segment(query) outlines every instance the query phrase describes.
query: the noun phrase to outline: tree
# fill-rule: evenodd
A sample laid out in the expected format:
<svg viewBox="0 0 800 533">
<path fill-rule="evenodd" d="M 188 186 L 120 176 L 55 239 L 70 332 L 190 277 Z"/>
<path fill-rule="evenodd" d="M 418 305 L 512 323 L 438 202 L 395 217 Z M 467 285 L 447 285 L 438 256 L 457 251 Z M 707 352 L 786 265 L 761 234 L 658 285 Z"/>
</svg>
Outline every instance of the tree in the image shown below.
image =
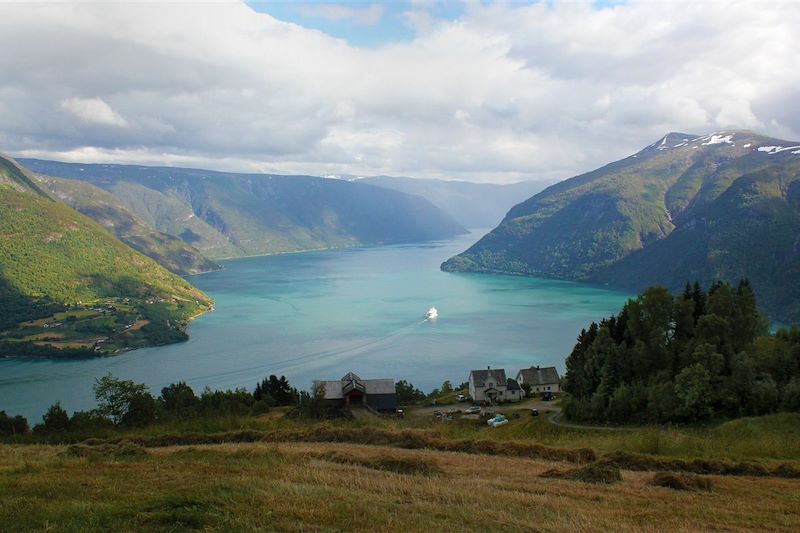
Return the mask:
<svg viewBox="0 0 800 533">
<path fill-rule="evenodd" d="M 401 405 L 407 405 L 417 403 L 425 399 L 425 394 L 420 390 L 416 388 L 410 383 L 404 380 L 399 380 L 395 385 L 398 403 Z"/>
<path fill-rule="evenodd" d="M 453 392 L 453 388 L 451 383 L 449 380 L 445 380 L 442 385 L 441 388 L 441 393 L 443 394 L 447 394 Z"/>
<path fill-rule="evenodd" d="M 675 378 L 675 392 L 679 402 L 677 412 L 679 417 L 688 421 L 706 419 L 712 414 L 709 397 L 710 392 L 710 374 L 702 364 L 697 363 L 682 370 Z"/>
<path fill-rule="evenodd" d="M 800 400 L 800 328 L 780 329 L 773 335 L 768 332 L 765 320 L 758 312 L 753 291 L 745 279 L 734 289 L 726 282 L 715 282 L 705 294 L 698 283 L 687 284 L 681 296 L 674 298 L 662 287 L 650 287 L 637 298 L 626 303 L 619 314 L 591 325 L 580 333 L 578 341 L 566 361 L 567 370 L 563 389 L 571 394 L 563 411 L 567 417 L 584 420 L 611 420 L 623 422 L 625 417 L 635 420 L 693 422 L 720 415 L 765 414 L 782 408 L 796 409 Z"/>
<path fill-rule="evenodd" d="M 291 387 L 285 376 L 278 377 L 274 374 L 266 378 L 256 385 L 253 395 L 254 400 L 259 402 L 262 401 L 269 405 L 284 406 L 297 405 L 299 394 L 295 388 Z"/>
<path fill-rule="evenodd" d="M 69 417 L 66 411 L 61 406 L 59 402 L 57 402 L 50 407 L 43 417 L 43 423 L 34 428 L 35 431 L 48 434 L 51 433 L 66 432 L 69 428 Z"/>
<path fill-rule="evenodd" d="M 129 400 L 127 409 L 121 420 L 121 424 L 126 426 L 139 427 L 147 426 L 155 421 L 156 417 L 157 404 L 155 398 L 147 392 L 137 392 L 132 394 Z"/>
<path fill-rule="evenodd" d="M 164 410 L 169 411 L 187 411 L 193 409 L 198 405 L 199 401 L 192 388 L 182 381 L 177 383 L 173 383 L 162 389 L 159 401 Z"/>
<path fill-rule="evenodd" d="M 138 384 L 130 380 L 121 380 L 114 377 L 109 373 L 105 376 L 96 380 L 93 387 L 98 405 L 98 411 L 104 416 L 110 418 L 115 425 L 120 423 L 126 415 L 130 409 L 132 400 L 136 402 L 137 408 L 143 400 L 138 395 L 149 395 L 147 386 L 143 384 Z"/>
<path fill-rule="evenodd" d="M 314 388 L 311 394 L 303 390 L 299 395 L 297 407 L 290 411 L 287 416 L 298 418 L 324 419 L 347 418 L 352 416 L 349 410 L 338 404 L 326 400 L 325 397 L 324 385 L 317 383 Z"/>
<path fill-rule="evenodd" d="M 26 433 L 29 431 L 29 427 L 27 419 L 19 414 L 12 418 L 4 411 L 0 411 L 0 436 L 8 436 L 21 435 Z"/>
<path fill-rule="evenodd" d="M 800 411 L 800 377 L 795 377 L 786 385 L 783 391 L 782 402 L 783 408 L 790 411 Z"/>
<path fill-rule="evenodd" d="M 75 411 L 70 419 L 69 424 L 70 431 L 74 432 L 79 431 L 95 431 L 102 428 L 108 428 L 113 427 L 113 423 L 96 409 L 95 410 L 85 411 Z"/>
</svg>

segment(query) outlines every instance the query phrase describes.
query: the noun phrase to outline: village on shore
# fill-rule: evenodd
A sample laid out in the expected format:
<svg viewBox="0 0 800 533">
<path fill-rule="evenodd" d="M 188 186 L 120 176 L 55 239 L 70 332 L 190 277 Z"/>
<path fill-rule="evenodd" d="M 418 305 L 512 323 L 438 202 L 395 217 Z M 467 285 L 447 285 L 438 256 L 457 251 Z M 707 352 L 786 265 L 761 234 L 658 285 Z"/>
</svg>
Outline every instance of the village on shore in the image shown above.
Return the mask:
<svg viewBox="0 0 800 533">
<path fill-rule="evenodd" d="M 458 394 L 456 398 L 458 402 L 469 402 L 473 405 L 463 412 L 467 415 L 477 415 L 482 412 L 481 407 L 497 405 L 510 402 L 516 403 L 526 398 L 540 398 L 545 401 L 553 401 L 561 390 L 560 377 L 555 367 L 532 366 L 518 371 L 514 379 L 508 378 L 505 369 L 493 369 L 489 366 L 484 370 L 471 370 L 468 379 L 468 395 Z M 362 408 L 379 415 L 403 415 L 397 392 L 396 384 L 394 378 L 363 379 L 353 372 L 349 372 L 340 379 L 326 381 L 318 380 L 314 381 L 315 392 L 327 402 L 345 408 Z M 497 423 L 503 423 L 503 415 L 498 415 Z M 434 411 L 438 415 L 443 415 L 438 411 Z"/>
</svg>

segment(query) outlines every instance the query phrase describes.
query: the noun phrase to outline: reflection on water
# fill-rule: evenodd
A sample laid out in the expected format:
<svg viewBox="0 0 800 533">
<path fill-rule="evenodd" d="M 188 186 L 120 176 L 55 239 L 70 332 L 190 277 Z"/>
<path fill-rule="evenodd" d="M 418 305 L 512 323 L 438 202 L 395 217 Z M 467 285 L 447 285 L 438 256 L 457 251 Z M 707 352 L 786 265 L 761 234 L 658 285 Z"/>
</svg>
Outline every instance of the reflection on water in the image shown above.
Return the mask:
<svg viewBox="0 0 800 533">
<path fill-rule="evenodd" d="M 218 388 L 251 387 L 268 373 L 285 374 L 293 385 L 308 389 L 313 378 L 336 379 L 351 369 L 364 377 L 391 377 L 405 379 L 427 391 L 448 379 L 455 383 L 466 381 L 470 368 L 505 367 L 512 378 L 519 368 L 534 365 L 555 365 L 560 369 L 580 330 L 590 322 L 617 311 L 628 295 L 602 288 L 575 283 L 506 276 L 442 273 L 439 263 L 466 248 L 481 235 L 477 233 L 442 242 L 246 258 L 224 262 L 225 270 L 193 277 L 190 281 L 216 299 L 216 310 L 196 320 L 190 327 L 190 340 L 182 344 L 134 351 L 117 357 L 69 361 L 0 359 L 0 410 L 27 416 L 36 423 L 48 406 L 59 400 L 69 411 L 94 407 L 91 385 L 95 378 L 110 372 L 119 377 L 147 383 L 156 395 L 164 385 L 183 379 L 199 392 L 205 387 Z M 437 320 L 422 320 L 430 306 L 438 308 Z"/>
</svg>

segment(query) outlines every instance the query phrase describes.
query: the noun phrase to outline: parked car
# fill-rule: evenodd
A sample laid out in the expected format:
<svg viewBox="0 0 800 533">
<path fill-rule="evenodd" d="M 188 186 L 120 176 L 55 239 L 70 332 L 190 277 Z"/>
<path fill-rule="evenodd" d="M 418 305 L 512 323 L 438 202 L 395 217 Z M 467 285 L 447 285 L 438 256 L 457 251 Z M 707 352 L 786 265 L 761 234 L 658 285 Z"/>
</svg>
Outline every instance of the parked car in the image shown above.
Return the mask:
<svg viewBox="0 0 800 533">
<path fill-rule="evenodd" d="M 531 410 L 531 416 L 539 416 L 539 412 L 538 409 L 534 408 L 532 409 Z"/>
<path fill-rule="evenodd" d="M 473 406 L 468 408 L 464 411 L 465 413 L 466 414 L 479 414 L 481 411 L 481 407 L 477 406 Z"/>
<path fill-rule="evenodd" d="M 458 402 L 462 402 L 466 401 L 466 396 L 463 394 L 458 394 L 457 396 L 457 400 Z"/>
</svg>

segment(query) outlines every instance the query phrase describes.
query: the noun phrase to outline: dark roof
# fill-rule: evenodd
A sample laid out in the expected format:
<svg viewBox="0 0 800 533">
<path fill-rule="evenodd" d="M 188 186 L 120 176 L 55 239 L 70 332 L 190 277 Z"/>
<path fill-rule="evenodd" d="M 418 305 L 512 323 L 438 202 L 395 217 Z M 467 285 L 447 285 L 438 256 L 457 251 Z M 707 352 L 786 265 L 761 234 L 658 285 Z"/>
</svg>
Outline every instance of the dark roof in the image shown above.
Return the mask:
<svg viewBox="0 0 800 533">
<path fill-rule="evenodd" d="M 507 383 L 507 390 L 511 391 L 515 390 L 519 390 L 521 389 L 519 385 L 516 381 L 510 379 Z"/>
<path fill-rule="evenodd" d="M 506 374 L 504 369 L 488 369 L 486 370 L 473 370 L 470 372 L 470 376 L 475 384 L 479 385 L 483 385 L 491 375 L 498 384 L 503 385 L 507 382 Z"/>
<path fill-rule="evenodd" d="M 554 384 L 559 383 L 560 379 L 557 371 L 555 367 L 531 367 L 527 369 L 521 369 L 518 373 L 517 378 L 521 374 L 523 378 L 523 382 L 533 386 L 538 385 Z"/>
<path fill-rule="evenodd" d="M 358 375 L 353 372 L 348 372 L 338 381 L 314 381 L 314 390 L 321 386 L 327 400 L 337 400 L 343 398 L 354 389 L 358 390 L 368 395 L 373 394 L 395 394 L 394 379 L 390 378 L 382 379 L 361 379 Z"/>
</svg>

